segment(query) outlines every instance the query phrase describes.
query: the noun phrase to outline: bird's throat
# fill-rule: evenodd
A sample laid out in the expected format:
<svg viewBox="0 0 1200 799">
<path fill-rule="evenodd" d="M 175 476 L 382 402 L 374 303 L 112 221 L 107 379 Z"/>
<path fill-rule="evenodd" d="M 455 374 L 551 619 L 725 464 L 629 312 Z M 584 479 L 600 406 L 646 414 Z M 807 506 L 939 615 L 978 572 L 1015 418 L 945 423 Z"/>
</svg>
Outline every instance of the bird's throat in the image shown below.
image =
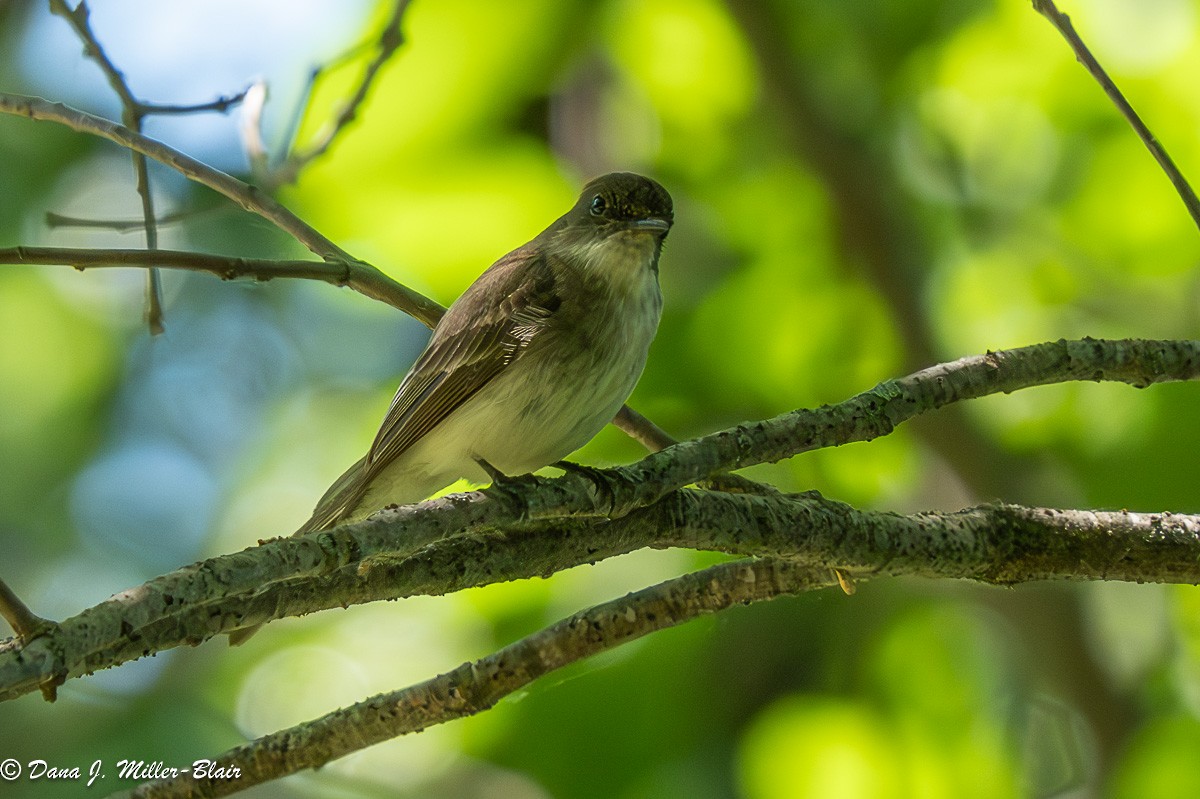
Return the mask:
<svg viewBox="0 0 1200 799">
<path fill-rule="evenodd" d="M 615 233 L 603 237 L 571 244 L 565 248 L 566 260 L 579 271 L 581 277 L 591 283 L 604 286 L 610 293 L 630 299 L 645 293 L 648 286 L 657 284 L 657 264 L 661 243 L 655 234 L 643 231 L 629 230 Z"/>
</svg>

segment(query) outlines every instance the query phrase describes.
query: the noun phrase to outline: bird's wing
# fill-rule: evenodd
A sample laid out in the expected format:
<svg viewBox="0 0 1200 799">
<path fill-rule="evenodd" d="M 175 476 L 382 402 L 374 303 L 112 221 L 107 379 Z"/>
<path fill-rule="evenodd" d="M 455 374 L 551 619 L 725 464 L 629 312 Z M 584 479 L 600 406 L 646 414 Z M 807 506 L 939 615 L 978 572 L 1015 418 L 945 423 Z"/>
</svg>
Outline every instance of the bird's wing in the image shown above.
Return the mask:
<svg viewBox="0 0 1200 799">
<path fill-rule="evenodd" d="M 336 523 L 359 502 L 375 476 L 520 357 L 543 330 L 561 305 L 555 274 L 539 251 L 527 246 L 505 256 L 488 269 L 449 310 L 436 328 L 431 340 L 400 385 L 368 454 L 334 483 L 300 532 L 325 529 Z M 481 293 L 490 299 L 480 303 Z"/>
</svg>

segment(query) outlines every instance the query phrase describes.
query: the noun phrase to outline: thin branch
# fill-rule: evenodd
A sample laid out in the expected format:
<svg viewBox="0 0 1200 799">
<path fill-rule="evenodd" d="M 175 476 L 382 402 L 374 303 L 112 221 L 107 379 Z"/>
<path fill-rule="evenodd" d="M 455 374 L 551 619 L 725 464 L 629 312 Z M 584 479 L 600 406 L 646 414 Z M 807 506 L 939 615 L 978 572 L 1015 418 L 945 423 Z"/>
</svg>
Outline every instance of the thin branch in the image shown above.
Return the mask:
<svg viewBox="0 0 1200 799">
<path fill-rule="evenodd" d="M 158 250 L 39 247 L 0 248 L 0 264 L 49 265 L 64 265 L 83 271 L 89 268 L 131 267 L 156 267 L 210 273 L 223 280 L 250 278 L 263 282 L 277 278 L 317 280 L 341 287 L 348 287 L 363 294 L 377 298 L 405 297 L 403 285 L 395 283 L 388 287 L 390 279 L 366 263 L 359 261 L 317 261 L 245 258 L 184 251 Z M 650 421 L 624 405 L 617 418 L 619 427 L 649 448 L 654 436 L 660 440 L 674 441 Z M 63 217 L 55 221 L 93 226 L 115 227 L 123 223 L 72 219 Z M 639 425 L 644 425 L 650 434 L 643 433 Z M 391 304 L 404 312 L 409 309 Z M 140 226 L 136 221 L 124 224 Z"/>
<path fill-rule="evenodd" d="M 1200 342 L 1083 340 L 1057 342 L 965 359 L 890 381 L 835 406 L 794 412 L 685 442 L 625 467 L 567 474 L 557 479 L 528 476 L 486 489 L 378 513 L 368 520 L 309 535 L 271 540 L 246 551 L 207 560 L 158 578 L 63 622 L 52 646 L 42 638 L 21 649 L 0 645 L 0 699 L 32 690 L 49 678 L 64 679 L 185 643 L 196 643 L 218 634 L 332 606 L 421 593 L 443 593 L 473 585 L 542 574 L 644 546 L 691 546 L 759 556 L 820 559 L 852 576 L 903 567 L 909 573 L 1009 581 L 1076 574 L 1097 579 L 1196 579 L 1197 551 L 1178 551 L 1177 536 L 1158 538 L 1163 519 L 1041 511 L 1047 518 L 1023 518 L 990 507 L 965 515 L 870 516 L 822 498 L 678 491 L 685 485 L 725 470 L 886 434 L 907 418 L 965 399 L 1069 380 L 1115 380 L 1138 385 L 1200 377 Z M 1081 519 L 1098 519 L 1090 556 L 1054 549 L 1088 526 Z M 817 529 L 837 532 L 825 549 L 810 549 Z M 838 549 L 858 529 L 869 530 L 856 549 Z M 807 531 L 809 545 L 795 538 L 797 530 Z"/>
<path fill-rule="evenodd" d="M 1070 45 L 1077 59 L 1098 83 L 1109 98 L 1129 123 L 1164 171 L 1180 196 L 1195 224 L 1200 228 L 1200 200 L 1159 141 L 1144 123 L 1106 72 L 1092 54 L 1076 31 L 1068 16 L 1060 11 L 1052 0 L 1033 0 L 1033 8 L 1048 20 Z"/>
<path fill-rule="evenodd" d="M 292 182 L 304 167 L 327 152 L 341 132 L 356 119 L 359 110 L 381 69 L 405 41 L 400 27 L 403 16 L 411 0 L 396 0 L 389 18 L 384 24 L 375 42 L 376 54 L 366 67 L 354 92 L 331 123 L 325 127 L 309 147 L 301 151 L 291 153 L 287 158 L 274 172 L 274 179 L 280 182 Z M 314 71 L 313 83 L 321 71 Z M 355 50 L 363 49 L 361 44 Z"/>
<path fill-rule="evenodd" d="M 131 232 L 142 228 L 143 220 L 94 219 L 69 216 L 53 212 L 46 212 L 43 219 L 48 228 L 93 228 L 111 230 L 120 233 Z M 202 215 L 214 213 L 222 209 L 215 207 L 181 210 L 158 216 L 156 222 L 159 227 L 171 225 L 189 219 L 193 219 Z"/>
<path fill-rule="evenodd" d="M 62 17 L 69 23 L 84 46 L 86 55 L 94 61 L 102 71 L 127 114 L 137 115 L 137 109 L 140 103 L 133 94 L 123 74 L 110 59 L 90 28 L 90 11 L 85 0 L 80 0 L 75 9 L 71 9 L 64 0 L 49 0 L 49 7 L 52 14 Z"/>
<path fill-rule="evenodd" d="M 48 0 L 51 12 L 66 19 L 84 45 L 86 55 L 98 64 L 121 103 L 123 123 L 130 129 L 141 134 L 145 113 L 143 105 L 133 94 L 123 74 L 110 59 L 91 29 L 89 9 L 85 0 L 80 0 L 74 10 L 70 9 L 64 0 Z M 158 234 L 154 204 L 149 181 L 147 158 L 145 154 L 130 150 L 136 178 L 136 188 L 142 203 L 146 248 L 151 251 L 158 250 Z M 145 315 L 151 334 L 156 335 L 164 331 L 161 280 L 158 268 L 151 267 L 147 273 Z"/>
<path fill-rule="evenodd" d="M 0 264 L 63 265 L 83 271 L 90 268 L 129 267 L 144 267 L 154 264 L 164 268 L 210 273 L 224 280 L 247 278 L 264 281 L 280 278 L 317 280 L 337 286 L 346 286 L 363 293 L 363 284 L 378 279 L 378 273 L 359 262 L 260 259 L 171 250 L 159 250 L 152 253 L 143 249 L 85 249 L 50 247 L 0 248 Z"/>
<path fill-rule="evenodd" d="M 415 291 L 394 281 L 372 266 L 351 256 L 264 192 L 164 144 L 105 119 L 39 98 L 0 93 L 0 111 L 37 120 L 53 121 L 79 131 L 104 138 L 129 149 L 141 152 L 232 200 L 241 207 L 263 217 L 291 235 L 313 252 L 326 260 L 359 266 L 359 278 L 354 285 L 355 289 L 366 296 L 387 303 L 432 326 L 445 310 L 439 304 Z"/>
<path fill-rule="evenodd" d="M 164 144 L 111 121 L 67 106 L 35 97 L 0 93 L 0 111 L 34 120 L 56 122 L 77 131 L 104 138 L 128 149 L 141 153 L 174 169 L 186 177 L 223 195 L 244 209 L 260 215 L 291 235 L 313 253 L 324 258 L 354 260 L 348 254 L 272 198 L 256 188 Z"/>
<path fill-rule="evenodd" d="M 613 424 L 645 447 L 649 452 L 657 452 L 680 442 L 653 422 L 625 404 L 614 419 Z M 701 487 L 736 493 L 757 493 L 778 494 L 778 489 L 766 484 L 750 480 L 740 475 L 730 474 L 720 474 L 698 482 Z"/>
<path fill-rule="evenodd" d="M 160 105 L 143 102 L 134 95 L 123 74 L 109 57 L 92 30 L 90 24 L 90 11 L 85 0 L 81 0 L 73 10 L 62 0 L 48 0 L 51 13 L 62 17 L 69 23 L 84 46 L 86 55 L 98 65 L 121 102 L 123 123 L 135 133 L 142 133 L 144 118 L 152 114 L 186 114 L 210 111 L 224 112 L 244 98 L 246 91 L 231 97 L 222 97 L 214 101 L 191 105 Z M 146 154 L 131 150 L 137 189 L 143 208 L 142 226 L 145 232 L 147 250 L 154 251 L 158 249 L 158 226 L 150 184 Z M 152 334 L 159 334 L 164 330 L 161 282 L 161 277 L 157 268 L 152 264 L 147 274 L 146 305 L 146 318 Z"/>
<path fill-rule="evenodd" d="M 214 100 L 195 104 L 163 104 L 139 102 L 138 107 L 143 115 L 185 115 L 197 113 L 215 112 L 224 114 L 234 107 L 242 103 L 251 88 L 247 88 L 233 95 L 220 97 Z"/>
<path fill-rule="evenodd" d="M 266 175 L 269 157 L 263 137 L 262 124 L 262 116 L 268 96 L 268 84 L 260 78 L 248 88 L 243 106 L 239 129 L 243 150 L 247 158 L 251 174 L 255 180 L 260 180 Z"/>
<path fill-rule="evenodd" d="M 439 723 L 480 713 L 546 674 L 648 634 L 732 607 L 823 587 L 833 582 L 828 571 L 779 561 L 745 560 L 716 565 L 587 609 L 501 649 L 495 653 L 405 689 L 379 695 L 217 755 L 215 762 L 223 767 L 237 767 L 241 773 L 237 779 L 181 779 L 145 784 L 125 795 L 133 799 L 225 796 L 304 769 L 313 769 L 368 746 Z"/>
<path fill-rule="evenodd" d="M 146 271 L 146 289 L 144 315 L 152 335 L 160 334 L 165 331 L 161 283 L 161 274 L 156 264 Z M 145 156 L 135 155 L 135 162 L 139 164 L 138 171 L 138 186 L 145 186 L 145 191 L 139 190 L 142 198 L 143 210 L 146 220 L 145 225 L 147 250 L 154 253 L 158 248 L 157 226 L 154 217 L 154 209 L 148 186 L 143 179 L 146 175 Z"/>
</svg>

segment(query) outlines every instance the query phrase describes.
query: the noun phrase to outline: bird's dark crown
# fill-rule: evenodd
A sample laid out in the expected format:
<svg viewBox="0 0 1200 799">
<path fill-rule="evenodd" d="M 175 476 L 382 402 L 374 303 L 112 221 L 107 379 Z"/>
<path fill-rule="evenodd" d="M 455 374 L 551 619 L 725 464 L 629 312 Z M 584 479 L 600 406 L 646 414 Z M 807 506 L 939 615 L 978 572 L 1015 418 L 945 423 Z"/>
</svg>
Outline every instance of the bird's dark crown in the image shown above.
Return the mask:
<svg viewBox="0 0 1200 799">
<path fill-rule="evenodd" d="M 656 181 L 638 174 L 626 172 L 615 172 L 598 177 L 589 182 L 582 191 L 575 209 L 582 210 L 590 209 L 597 198 L 601 198 L 605 208 L 605 214 L 609 219 L 632 220 L 658 218 L 669 222 L 673 221 L 673 207 L 671 195 Z"/>
</svg>

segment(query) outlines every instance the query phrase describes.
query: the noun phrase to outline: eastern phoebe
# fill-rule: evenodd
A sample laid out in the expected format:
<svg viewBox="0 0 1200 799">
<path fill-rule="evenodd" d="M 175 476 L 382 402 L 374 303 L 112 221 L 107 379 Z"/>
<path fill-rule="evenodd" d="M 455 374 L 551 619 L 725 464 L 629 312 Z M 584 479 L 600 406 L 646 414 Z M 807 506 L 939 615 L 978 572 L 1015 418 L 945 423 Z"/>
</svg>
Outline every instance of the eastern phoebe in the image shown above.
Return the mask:
<svg viewBox="0 0 1200 799">
<path fill-rule="evenodd" d="M 402 381 L 368 453 L 332 484 L 299 532 L 318 531 L 363 518 L 388 505 L 416 503 L 461 477 L 486 481 L 489 468 L 508 475 L 524 474 L 561 460 L 587 442 L 614 417 L 638 381 L 658 325 L 662 303 L 658 280 L 658 260 L 673 219 L 672 198 L 658 182 L 633 173 L 612 173 L 590 181 L 573 207 L 532 241 L 499 259 L 462 294 L 436 326 L 430 341 Z"/>
</svg>

